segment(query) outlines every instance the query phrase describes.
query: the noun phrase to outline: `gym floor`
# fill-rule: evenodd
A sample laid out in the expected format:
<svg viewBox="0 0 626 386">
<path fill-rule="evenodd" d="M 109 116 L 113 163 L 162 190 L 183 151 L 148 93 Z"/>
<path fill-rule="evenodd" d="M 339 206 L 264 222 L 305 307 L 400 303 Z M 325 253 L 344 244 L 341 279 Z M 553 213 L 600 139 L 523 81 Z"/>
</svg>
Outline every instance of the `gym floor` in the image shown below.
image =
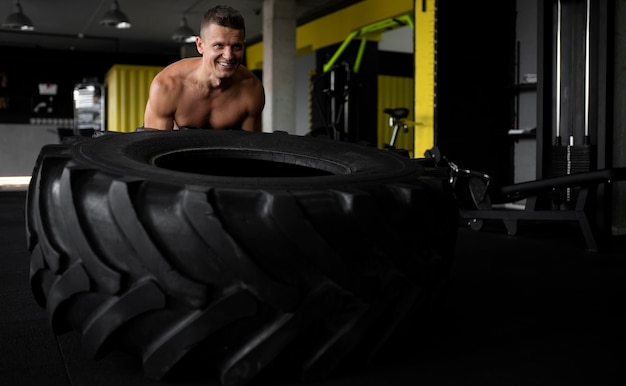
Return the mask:
<svg viewBox="0 0 626 386">
<path fill-rule="evenodd" d="M 397 355 L 382 359 L 358 371 L 339 373 L 322 382 L 306 383 L 315 386 L 479 385 L 483 386 L 534 385 L 625 385 L 626 316 L 623 309 L 626 301 L 626 237 L 615 237 L 608 251 L 594 253 L 585 251 L 581 233 L 573 223 L 520 223 L 517 236 L 508 236 L 500 223 L 486 223 L 482 231 L 473 231 L 463 226 L 459 228 L 456 259 L 452 274 L 452 285 L 436 328 L 427 332 L 428 340 Z M 156 382 L 144 378 L 139 361 L 120 352 L 114 352 L 96 362 L 81 353 L 80 338 L 74 333 L 56 336 L 52 334 L 44 311 L 35 302 L 29 288 L 29 255 L 26 249 L 24 209 L 25 190 L 0 191 L 0 385 L 69 385 L 74 386 L 119 385 L 217 385 L 216 381 L 191 379 L 172 382 Z M 269 384 L 260 379 L 252 384 Z"/>
</svg>

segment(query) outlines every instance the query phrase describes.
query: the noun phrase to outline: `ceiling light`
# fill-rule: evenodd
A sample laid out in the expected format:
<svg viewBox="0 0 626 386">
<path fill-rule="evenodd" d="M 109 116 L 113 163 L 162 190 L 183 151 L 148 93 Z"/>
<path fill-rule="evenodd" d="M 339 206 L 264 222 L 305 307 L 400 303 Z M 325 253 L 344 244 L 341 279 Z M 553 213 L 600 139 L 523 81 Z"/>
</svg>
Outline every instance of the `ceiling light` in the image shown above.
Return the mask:
<svg viewBox="0 0 626 386">
<path fill-rule="evenodd" d="M 184 42 L 188 43 L 195 42 L 196 35 L 193 29 L 188 26 L 186 18 L 183 16 L 181 20 L 180 26 L 177 28 L 172 36 L 172 40 L 179 42 Z"/>
<path fill-rule="evenodd" d="M 107 12 L 104 15 L 100 21 L 100 25 L 107 27 L 114 27 L 118 29 L 127 29 L 131 27 L 131 24 L 127 16 L 121 11 L 119 9 L 118 1 L 114 0 L 111 9 Z"/>
<path fill-rule="evenodd" d="M 34 30 L 34 26 L 31 20 L 23 13 L 21 5 L 19 1 L 16 1 L 16 7 L 17 11 L 9 15 L 5 21 L 2 25 L 2 28 L 19 30 L 26 31 L 30 31 Z"/>
</svg>

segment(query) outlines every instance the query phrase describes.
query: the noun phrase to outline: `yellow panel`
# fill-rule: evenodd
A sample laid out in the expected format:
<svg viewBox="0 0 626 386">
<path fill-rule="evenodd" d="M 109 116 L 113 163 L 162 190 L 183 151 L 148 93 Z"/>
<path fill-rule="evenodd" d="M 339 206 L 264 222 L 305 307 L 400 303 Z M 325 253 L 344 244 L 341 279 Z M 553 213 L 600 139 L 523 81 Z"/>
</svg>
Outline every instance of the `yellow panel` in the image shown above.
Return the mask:
<svg viewBox="0 0 626 386">
<path fill-rule="evenodd" d="M 107 73 L 105 79 L 105 85 L 107 89 L 107 122 L 109 131 L 128 132 L 133 132 L 139 127 L 143 126 L 143 122 L 145 107 L 148 97 L 150 85 L 154 76 L 163 69 L 163 67 L 155 66 L 121 65 L 116 63 Z"/>
<path fill-rule="evenodd" d="M 412 78 L 400 77 L 384 75 L 378 76 L 378 122 L 377 126 L 378 148 L 384 148 L 384 144 L 390 144 L 393 128 L 389 126 L 389 115 L 384 113 L 384 109 L 404 107 L 409 109 L 409 115 L 406 119 L 408 122 L 413 121 L 413 115 L 412 111 L 414 86 Z M 396 139 L 395 147 L 408 150 L 411 156 L 413 155 L 414 131 L 422 128 L 418 127 L 409 126 L 407 134 L 402 130 L 399 131 Z"/>
<path fill-rule="evenodd" d="M 263 61 L 263 43 L 259 43 L 248 46 L 245 51 L 246 61 L 246 67 L 252 70 L 261 70 Z"/>
<path fill-rule="evenodd" d="M 424 0 L 424 2 L 416 2 L 415 13 L 415 98 L 415 120 L 421 124 L 416 132 L 414 150 L 419 156 L 434 145 L 434 121 L 436 93 L 435 75 L 435 65 L 436 43 L 435 39 L 436 27 L 436 15 L 435 0 Z"/>
<path fill-rule="evenodd" d="M 307 53 L 342 42 L 352 32 L 366 25 L 390 18 L 412 13 L 414 6 L 414 0 L 364 0 L 333 13 L 297 27 L 296 32 L 296 52 L 301 53 Z M 253 70 L 262 70 L 263 52 L 262 41 L 249 46 L 246 50 L 247 63 L 249 68 Z"/>
</svg>

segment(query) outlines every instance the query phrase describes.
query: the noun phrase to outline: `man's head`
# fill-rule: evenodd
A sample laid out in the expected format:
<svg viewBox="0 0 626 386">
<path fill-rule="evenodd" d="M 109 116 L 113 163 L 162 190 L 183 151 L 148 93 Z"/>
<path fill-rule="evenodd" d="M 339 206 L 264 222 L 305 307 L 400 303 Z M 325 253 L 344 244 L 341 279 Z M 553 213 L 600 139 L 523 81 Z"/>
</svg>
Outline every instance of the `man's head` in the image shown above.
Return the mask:
<svg viewBox="0 0 626 386">
<path fill-rule="evenodd" d="M 232 77 L 236 72 L 243 59 L 245 39 L 245 25 L 244 20 L 239 11 L 227 6 L 217 6 L 210 9 L 206 12 L 201 25 L 200 36 L 196 38 L 196 44 L 198 51 L 202 56 L 206 66 L 211 72 L 213 77 L 219 79 L 224 79 Z"/>
<path fill-rule="evenodd" d="M 200 28 L 201 34 L 203 30 L 211 24 L 217 24 L 217 25 L 243 31 L 243 35 L 245 38 L 245 22 L 243 17 L 239 11 L 231 7 L 223 5 L 218 5 L 208 10 L 204 15 Z"/>
</svg>

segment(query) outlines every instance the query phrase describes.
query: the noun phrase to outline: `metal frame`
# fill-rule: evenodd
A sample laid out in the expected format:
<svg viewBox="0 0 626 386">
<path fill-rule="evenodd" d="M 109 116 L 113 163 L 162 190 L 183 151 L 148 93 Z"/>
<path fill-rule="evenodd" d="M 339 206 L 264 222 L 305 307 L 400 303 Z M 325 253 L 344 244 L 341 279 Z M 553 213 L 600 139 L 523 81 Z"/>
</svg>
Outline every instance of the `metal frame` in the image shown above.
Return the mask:
<svg viewBox="0 0 626 386">
<path fill-rule="evenodd" d="M 413 18 L 408 14 L 377 22 L 367 25 L 349 34 L 331 58 L 323 67 L 323 72 L 329 71 L 333 66 L 341 55 L 352 41 L 357 38 L 361 39 L 359 49 L 353 68 L 353 73 L 358 73 L 362 59 L 367 40 L 364 38 L 368 35 L 388 30 L 407 25 L 414 29 L 414 25 Z"/>
</svg>

